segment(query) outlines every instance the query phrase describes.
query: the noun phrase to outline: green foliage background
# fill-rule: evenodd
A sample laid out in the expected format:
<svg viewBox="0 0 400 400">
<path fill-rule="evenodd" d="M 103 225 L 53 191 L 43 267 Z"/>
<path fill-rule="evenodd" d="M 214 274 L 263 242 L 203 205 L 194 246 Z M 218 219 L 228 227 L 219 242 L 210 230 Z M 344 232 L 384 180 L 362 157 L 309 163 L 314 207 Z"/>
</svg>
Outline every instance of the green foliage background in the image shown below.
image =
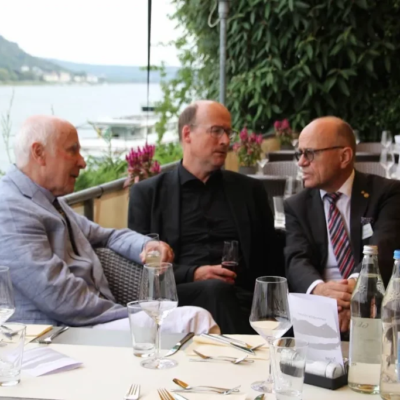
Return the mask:
<svg viewBox="0 0 400 400">
<path fill-rule="evenodd" d="M 376 140 L 382 129 L 389 129 L 395 132 L 400 132 L 400 50 L 400 0 L 230 0 L 227 46 L 227 106 L 232 113 L 235 128 L 239 129 L 245 125 L 261 133 L 268 131 L 276 119 L 288 118 L 295 129 L 300 129 L 312 119 L 324 115 L 335 115 L 344 119 L 361 132 L 363 139 Z M 172 112 L 182 99 L 205 98 L 218 99 L 219 64 L 219 27 L 210 28 L 208 24 L 209 15 L 215 4 L 215 0 L 172 0 L 178 9 L 173 18 L 179 26 L 184 28 L 184 35 L 177 42 L 183 67 L 174 81 L 164 92 L 165 97 L 159 108 L 161 113 Z M 216 9 L 211 19 L 218 17 Z"/>
</svg>

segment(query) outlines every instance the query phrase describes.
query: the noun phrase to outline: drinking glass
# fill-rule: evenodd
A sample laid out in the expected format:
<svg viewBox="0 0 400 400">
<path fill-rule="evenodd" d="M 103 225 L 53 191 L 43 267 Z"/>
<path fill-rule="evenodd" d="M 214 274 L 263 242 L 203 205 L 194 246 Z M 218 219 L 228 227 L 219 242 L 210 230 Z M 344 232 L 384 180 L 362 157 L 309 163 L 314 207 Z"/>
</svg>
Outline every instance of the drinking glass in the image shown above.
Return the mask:
<svg viewBox="0 0 400 400">
<path fill-rule="evenodd" d="M 6 323 L 0 333 L 0 386 L 13 386 L 19 383 L 24 346 L 26 330 L 26 326 L 19 323 Z"/>
<path fill-rule="evenodd" d="M 161 250 L 159 238 L 159 234 L 155 233 L 151 233 L 145 236 L 150 237 L 150 241 L 146 243 L 146 251 L 145 264 L 152 264 L 159 265 L 161 261 Z"/>
<path fill-rule="evenodd" d="M 224 244 L 222 260 L 221 264 L 223 268 L 229 269 L 230 270 L 234 272 L 237 272 L 238 261 L 238 241 L 234 240 L 232 241 L 225 241 Z"/>
<path fill-rule="evenodd" d="M 173 367 L 177 365 L 176 361 L 172 359 L 161 358 L 160 351 L 161 334 L 160 329 L 163 321 L 171 311 L 177 307 L 178 301 L 177 293 L 172 264 L 168 263 L 161 263 L 157 265 L 155 264 L 146 265 L 145 263 L 142 275 L 139 299 L 140 307 L 156 322 L 156 350 L 154 358 L 147 359 L 142 361 L 141 365 L 146 368 L 153 369 L 165 369 Z"/>
<path fill-rule="evenodd" d="M 250 317 L 249 321 L 252 328 L 268 342 L 270 351 L 269 375 L 266 381 L 260 381 L 254 382 L 251 386 L 253 390 L 268 393 L 272 393 L 273 379 L 271 373 L 273 355 L 272 346 L 274 339 L 282 337 L 285 332 L 292 327 L 289 310 L 287 278 L 271 276 L 264 276 L 256 279 L 256 283 L 254 293 Z"/>
<path fill-rule="evenodd" d="M 294 149 L 296 149 L 296 148 L 298 144 L 298 138 L 293 138 L 291 141 L 291 143 Z"/>
<path fill-rule="evenodd" d="M 267 163 L 268 163 L 269 159 L 268 154 L 265 154 L 264 158 L 262 159 L 257 161 L 258 167 L 259 165 L 259 175 L 264 175 L 264 168 Z"/>
<path fill-rule="evenodd" d="M 361 142 L 360 135 L 358 130 L 353 130 L 354 135 L 356 143 L 357 144 L 359 144 Z"/>
<path fill-rule="evenodd" d="M 274 214 L 274 222 L 275 228 L 285 229 L 285 221 L 284 202 L 284 198 L 281 196 L 274 196 L 273 198 Z"/>
<path fill-rule="evenodd" d="M 0 326 L 10 318 L 14 314 L 15 310 L 15 306 L 13 290 L 12 282 L 11 281 L 8 267 L 0 267 Z"/>
<path fill-rule="evenodd" d="M 386 174 L 386 178 L 391 178 L 391 176 L 390 171 L 393 166 L 395 161 L 394 157 L 394 153 L 388 149 L 383 149 L 380 156 L 380 162 L 381 166 L 385 169 Z"/>
<path fill-rule="evenodd" d="M 392 133 L 389 131 L 383 131 L 382 134 L 381 138 L 381 142 L 382 146 L 386 149 L 390 148 L 390 147 L 392 144 L 393 136 L 392 138 Z"/>
<path fill-rule="evenodd" d="M 308 342 L 293 338 L 281 338 L 273 341 L 272 349 L 273 353 L 273 365 L 272 369 L 274 378 L 274 392 L 277 400 L 301 400 L 305 373 L 305 370 Z"/>
</svg>

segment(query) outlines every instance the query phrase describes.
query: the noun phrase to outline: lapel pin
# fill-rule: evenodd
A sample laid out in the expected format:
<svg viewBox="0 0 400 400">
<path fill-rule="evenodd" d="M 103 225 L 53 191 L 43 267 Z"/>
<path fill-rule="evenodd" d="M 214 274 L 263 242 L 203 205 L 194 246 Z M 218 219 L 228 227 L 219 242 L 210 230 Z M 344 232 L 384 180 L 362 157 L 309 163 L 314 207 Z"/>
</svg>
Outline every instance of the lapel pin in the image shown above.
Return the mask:
<svg viewBox="0 0 400 400">
<path fill-rule="evenodd" d="M 368 198 L 369 196 L 369 194 L 368 193 L 364 193 L 364 198 Z"/>
</svg>

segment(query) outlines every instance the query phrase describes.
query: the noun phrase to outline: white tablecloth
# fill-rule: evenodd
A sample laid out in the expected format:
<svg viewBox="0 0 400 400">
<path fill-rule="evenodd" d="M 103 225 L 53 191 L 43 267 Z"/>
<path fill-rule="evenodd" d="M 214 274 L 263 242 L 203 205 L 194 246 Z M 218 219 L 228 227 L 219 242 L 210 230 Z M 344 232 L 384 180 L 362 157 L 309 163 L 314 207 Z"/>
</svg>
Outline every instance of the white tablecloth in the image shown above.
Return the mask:
<svg viewBox="0 0 400 400">
<path fill-rule="evenodd" d="M 9 388 L 0 388 L 0 397 L 26 397 L 33 398 L 75 400 L 91 399 L 102 400 L 121 399 L 132 382 L 141 384 L 141 399 L 154 400 L 159 399 L 156 389 L 161 388 L 173 389 L 178 387 L 172 382 L 172 378 L 178 378 L 192 385 L 211 385 L 225 387 L 232 387 L 241 384 L 241 395 L 224 396 L 223 398 L 233 400 L 254 399 L 258 393 L 250 389 L 251 383 L 256 380 L 264 379 L 267 373 L 268 361 L 257 361 L 253 364 L 239 365 L 216 363 L 203 363 L 189 362 L 189 357 L 182 350 L 172 357 L 178 361 L 179 365 L 174 368 L 162 371 L 145 369 L 139 366 L 141 359 L 134 357 L 130 348 L 52 344 L 52 348 L 73 358 L 83 362 L 83 367 L 76 370 L 35 378 L 23 373 L 21 383 L 17 386 Z M 357 394 L 346 387 L 335 391 L 330 391 L 311 386 L 305 384 L 303 400 L 365 400 L 365 395 Z M 213 400 L 222 396 L 198 395 L 196 398 L 185 393 L 185 397 L 191 400 L 198 399 Z M 267 395 L 266 400 L 275 400 L 275 395 Z M 371 400 L 380 399 L 380 396 L 367 396 Z M 30 343 L 27 348 L 39 346 Z"/>
</svg>

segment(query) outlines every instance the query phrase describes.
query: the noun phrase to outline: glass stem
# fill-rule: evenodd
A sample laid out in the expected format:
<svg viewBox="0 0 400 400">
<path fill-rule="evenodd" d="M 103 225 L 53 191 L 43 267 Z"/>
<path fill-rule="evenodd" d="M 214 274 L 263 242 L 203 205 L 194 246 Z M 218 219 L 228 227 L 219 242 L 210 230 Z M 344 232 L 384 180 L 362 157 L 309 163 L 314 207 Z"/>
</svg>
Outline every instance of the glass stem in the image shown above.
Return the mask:
<svg viewBox="0 0 400 400">
<path fill-rule="evenodd" d="M 267 380 L 266 382 L 271 384 L 273 383 L 272 372 L 272 363 L 273 351 L 272 346 L 274 339 L 268 339 L 269 349 L 269 368 Z"/>
<path fill-rule="evenodd" d="M 155 357 L 156 359 L 160 359 L 160 355 L 161 337 L 161 327 L 159 323 L 157 323 L 156 326 L 156 353 Z"/>
</svg>

